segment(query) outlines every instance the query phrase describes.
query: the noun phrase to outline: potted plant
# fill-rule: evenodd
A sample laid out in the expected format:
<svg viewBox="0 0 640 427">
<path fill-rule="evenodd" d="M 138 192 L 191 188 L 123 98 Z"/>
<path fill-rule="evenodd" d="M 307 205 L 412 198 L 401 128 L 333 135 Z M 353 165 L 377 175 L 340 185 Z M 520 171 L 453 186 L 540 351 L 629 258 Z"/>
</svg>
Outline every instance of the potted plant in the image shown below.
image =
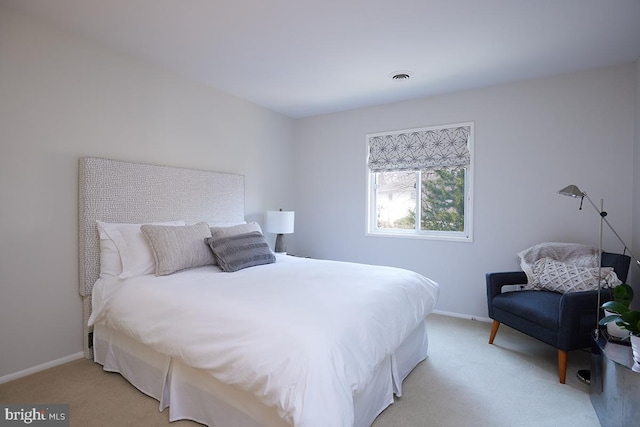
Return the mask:
<svg viewBox="0 0 640 427">
<path fill-rule="evenodd" d="M 609 325 L 614 324 L 628 333 L 630 338 L 634 361 L 638 366 L 640 363 L 640 311 L 630 309 L 629 306 L 633 296 L 633 291 L 628 285 L 624 284 L 614 288 L 614 300 L 603 303 L 602 308 L 611 313 L 599 321 L 599 325 Z M 617 292 L 618 298 L 616 301 L 616 292 L 617 288 L 622 288 Z"/>
<path fill-rule="evenodd" d="M 635 362 L 636 366 L 640 365 L 640 311 L 628 311 L 619 315 L 619 319 L 615 323 L 622 328 L 630 332 L 630 338 L 634 362 Z"/>
<path fill-rule="evenodd" d="M 606 325 L 608 334 L 613 337 L 617 338 L 626 339 L 629 335 L 629 331 L 620 327 L 617 323 L 619 316 L 630 311 L 630 305 L 634 295 L 633 289 L 627 284 L 623 284 L 616 286 L 613 290 L 613 300 L 605 302 L 601 307 L 605 312 L 605 317 L 598 323 L 601 325 Z"/>
</svg>

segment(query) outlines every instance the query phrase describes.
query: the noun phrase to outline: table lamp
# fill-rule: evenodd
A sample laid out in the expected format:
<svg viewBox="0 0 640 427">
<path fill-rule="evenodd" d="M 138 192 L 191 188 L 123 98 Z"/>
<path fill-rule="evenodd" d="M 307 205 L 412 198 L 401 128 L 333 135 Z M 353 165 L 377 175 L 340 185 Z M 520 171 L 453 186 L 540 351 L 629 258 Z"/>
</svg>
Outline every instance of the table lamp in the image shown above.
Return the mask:
<svg viewBox="0 0 640 427">
<path fill-rule="evenodd" d="M 266 220 L 266 232 L 277 234 L 275 245 L 274 252 L 286 254 L 286 246 L 284 236 L 284 234 L 289 234 L 294 232 L 294 223 L 295 211 L 284 211 L 281 209 L 278 211 L 267 211 Z"/>
</svg>

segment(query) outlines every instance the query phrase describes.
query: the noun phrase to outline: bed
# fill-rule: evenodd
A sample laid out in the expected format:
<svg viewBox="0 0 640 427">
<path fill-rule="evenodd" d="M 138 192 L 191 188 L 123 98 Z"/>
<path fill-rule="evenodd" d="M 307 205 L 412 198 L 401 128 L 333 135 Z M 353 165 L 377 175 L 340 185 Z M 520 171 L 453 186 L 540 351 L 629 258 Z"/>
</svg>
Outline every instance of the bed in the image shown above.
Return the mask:
<svg viewBox="0 0 640 427">
<path fill-rule="evenodd" d="M 142 392 L 158 400 L 160 411 L 169 408 L 169 420 L 189 419 L 211 426 L 265 427 L 368 426 L 402 391 L 402 381 L 426 355 L 428 344 L 425 319 L 434 308 L 438 297 L 438 285 L 422 275 L 398 268 L 302 258 L 271 253 L 258 224 L 244 221 L 244 179 L 241 175 L 159 166 L 88 157 L 80 159 L 79 202 L 80 292 L 84 300 L 85 354 L 109 371 L 118 372 Z"/>
</svg>

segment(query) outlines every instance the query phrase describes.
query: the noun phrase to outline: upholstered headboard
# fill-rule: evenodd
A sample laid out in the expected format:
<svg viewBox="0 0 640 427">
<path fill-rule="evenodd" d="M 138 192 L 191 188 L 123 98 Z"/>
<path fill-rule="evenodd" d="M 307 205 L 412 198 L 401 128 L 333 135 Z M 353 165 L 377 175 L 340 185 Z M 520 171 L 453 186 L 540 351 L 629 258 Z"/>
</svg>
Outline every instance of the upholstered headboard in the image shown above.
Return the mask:
<svg viewBox="0 0 640 427">
<path fill-rule="evenodd" d="M 91 311 L 91 298 L 93 286 L 99 276 L 99 239 L 96 221 L 127 223 L 139 223 L 178 220 L 189 222 L 203 221 L 214 222 L 236 222 L 244 220 L 244 177 L 240 175 L 128 162 L 90 157 L 80 158 L 79 169 L 79 293 L 83 297 L 84 353 L 87 358 L 92 358 L 92 351 L 89 344 L 90 329 L 87 324 Z"/>
</svg>

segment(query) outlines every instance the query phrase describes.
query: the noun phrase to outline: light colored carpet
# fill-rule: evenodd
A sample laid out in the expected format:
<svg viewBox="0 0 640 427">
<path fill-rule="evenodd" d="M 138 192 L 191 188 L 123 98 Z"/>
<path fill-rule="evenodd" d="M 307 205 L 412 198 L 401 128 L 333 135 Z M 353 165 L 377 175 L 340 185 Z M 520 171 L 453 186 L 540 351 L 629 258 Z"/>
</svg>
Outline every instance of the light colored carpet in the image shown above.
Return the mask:
<svg viewBox="0 0 640 427">
<path fill-rule="evenodd" d="M 501 324 L 493 345 L 488 344 L 490 329 L 489 323 L 433 315 L 428 318 L 429 342 L 429 357 L 417 367 L 404 382 L 403 395 L 377 418 L 374 427 L 423 426 L 452 427 L 470 426 L 513 427 L 600 427 L 599 421 L 589 399 L 589 387 L 578 380 L 575 373 L 580 369 L 590 369 L 590 353 L 582 350 L 570 352 L 565 386 L 558 382 L 557 365 L 557 350 Z"/>
<path fill-rule="evenodd" d="M 558 383 L 556 350 L 502 325 L 492 346 L 487 344 L 491 324 L 436 315 L 431 315 L 427 321 L 430 338 L 429 357 L 416 368 L 405 381 L 403 395 L 377 418 L 372 427 L 470 427 L 481 426 L 502 427 L 601 426 L 589 400 L 589 387 L 576 380 L 576 370 L 588 368 L 590 355 L 585 351 L 570 352 L 566 385 Z M 0 385 L 0 403 L 70 403 L 70 425 L 79 427 L 166 426 L 201 426 L 191 421 L 168 422 L 168 410 L 159 413 L 157 401 L 141 393 L 117 374 L 104 372 L 98 364 L 82 359 Z"/>
</svg>

